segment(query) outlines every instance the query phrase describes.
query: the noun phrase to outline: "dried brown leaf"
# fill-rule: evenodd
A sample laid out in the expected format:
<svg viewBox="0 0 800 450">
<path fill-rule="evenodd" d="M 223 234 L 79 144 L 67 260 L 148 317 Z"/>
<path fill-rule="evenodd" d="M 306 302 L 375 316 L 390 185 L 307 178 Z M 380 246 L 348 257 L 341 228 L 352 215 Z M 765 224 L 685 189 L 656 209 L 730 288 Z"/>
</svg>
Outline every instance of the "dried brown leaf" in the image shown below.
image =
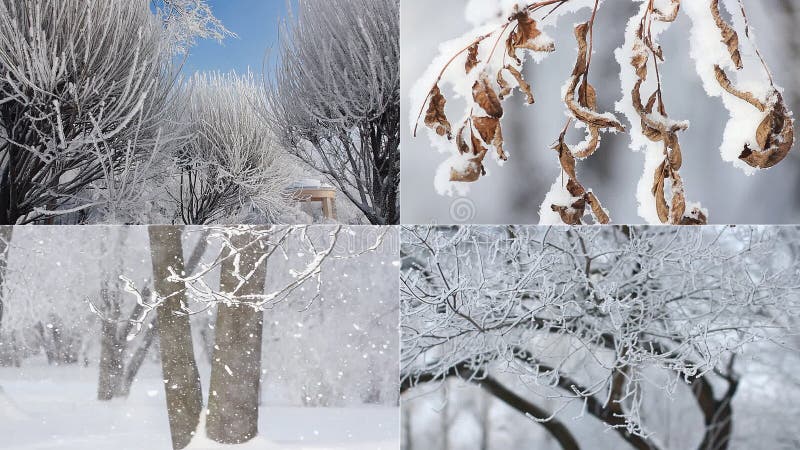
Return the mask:
<svg viewBox="0 0 800 450">
<path fill-rule="evenodd" d="M 519 64 L 521 61 L 517 54 L 517 49 L 525 49 L 540 52 L 551 52 L 555 50 L 554 43 L 547 41 L 543 41 L 539 39 L 542 33 L 537 26 L 537 22 L 532 18 L 526 10 L 521 10 L 517 9 L 510 19 L 517 22 L 513 30 L 510 34 L 506 42 L 507 54 Z"/>
<path fill-rule="evenodd" d="M 585 213 L 585 208 L 582 210 L 573 206 L 551 205 L 551 208 L 553 211 L 558 213 L 563 223 L 567 225 L 573 226 L 577 226 L 582 225 L 582 218 Z"/>
<path fill-rule="evenodd" d="M 602 206 L 599 200 L 592 191 L 586 193 L 586 199 L 591 208 L 591 209 L 596 221 L 600 224 L 606 225 L 610 223 L 610 218 L 608 214 Z"/>
<path fill-rule="evenodd" d="M 511 94 L 513 90 L 512 86 L 508 82 L 503 76 L 503 68 L 497 73 L 497 80 L 498 86 L 502 89 L 498 95 L 501 101 Z"/>
<path fill-rule="evenodd" d="M 647 65 L 649 58 L 647 47 L 641 39 L 637 39 L 634 43 L 632 50 L 631 64 L 635 69 L 637 76 L 641 81 L 647 78 Z"/>
<path fill-rule="evenodd" d="M 670 0 L 669 9 L 663 10 L 656 7 L 653 8 L 654 19 L 663 22 L 673 22 L 677 17 L 680 7 L 680 0 Z"/>
<path fill-rule="evenodd" d="M 589 28 L 589 22 L 585 22 L 575 26 L 574 30 L 574 34 L 578 43 L 578 56 L 573 71 L 573 76 L 577 76 L 585 74 L 588 68 L 588 61 L 587 48 L 588 50 L 587 36 Z"/>
<path fill-rule="evenodd" d="M 473 123 L 483 141 L 489 144 L 493 141 L 499 127 L 499 118 L 477 116 L 472 118 Z"/>
<path fill-rule="evenodd" d="M 672 170 L 672 195 L 670 212 L 671 224 L 678 224 L 682 222 L 686 207 L 685 197 L 682 179 L 678 173 Z"/>
<path fill-rule="evenodd" d="M 472 119 L 473 123 L 481 138 L 484 142 L 495 147 L 498 157 L 502 160 L 507 160 L 507 156 L 503 149 L 503 140 L 502 131 L 499 119 L 491 117 L 473 117 Z"/>
<path fill-rule="evenodd" d="M 425 124 L 436 132 L 439 136 L 446 136 L 450 139 L 452 139 L 452 130 L 451 125 L 446 116 L 445 111 L 446 100 L 439 88 L 438 84 L 436 84 L 431 91 L 429 95 L 430 97 L 428 109 L 425 118 Z"/>
<path fill-rule="evenodd" d="M 485 149 L 483 152 L 470 159 L 470 164 L 462 171 L 451 168 L 450 181 L 457 182 L 476 182 L 481 176 L 485 175 L 485 170 L 483 166 L 483 160 L 487 151 Z"/>
<path fill-rule="evenodd" d="M 721 42 L 725 44 L 730 54 L 731 58 L 737 69 L 742 69 L 743 66 L 739 49 L 739 40 L 738 35 L 734 29 L 721 17 L 719 7 L 719 0 L 712 0 L 710 4 L 711 13 L 720 32 L 722 37 Z"/>
<path fill-rule="evenodd" d="M 480 41 L 477 42 L 469 47 L 468 51 L 467 60 L 465 64 L 465 69 L 466 73 L 469 73 L 479 64 L 478 55 Z"/>
<path fill-rule="evenodd" d="M 470 153 L 472 150 L 469 145 L 464 138 L 464 132 L 466 129 L 466 125 L 463 125 L 458 131 L 456 135 L 456 145 L 458 149 L 460 154 Z"/>
<path fill-rule="evenodd" d="M 527 104 L 534 104 L 535 102 L 534 96 L 530 85 L 524 78 L 521 72 L 511 65 L 506 65 L 505 69 L 509 71 L 516 80 L 518 84 L 518 88 L 526 95 L 526 100 Z"/>
<path fill-rule="evenodd" d="M 680 225 L 689 226 L 694 226 L 707 225 L 708 221 L 706 216 L 700 208 L 694 207 L 689 213 L 684 215 L 680 222 Z"/>
<path fill-rule="evenodd" d="M 716 78 L 721 87 L 731 94 L 749 103 L 758 109 L 759 111 L 766 112 L 768 108 L 764 103 L 755 97 L 752 93 L 745 91 L 741 91 L 735 88 L 730 80 L 724 70 L 717 65 L 714 68 Z"/>
<path fill-rule="evenodd" d="M 486 73 L 483 73 L 479 79 L 473 84 L 473 100 L 490 116 L 496 118 L 502 117 L 503 113 L 503 108 L 500 100 L 497 94 L 493 88 L 490 80 Z"/>
<path fill-rule="evenodd" d="M 663 161 L 655 171 L 654 176 L 653 194 L 655 198 L 658 216 L 662 223 L 668 223 L 670 218 L 670 211 L 666 200 L 665 193 L 666 166 Z"/>
<path fill-rule="evenodd" d="M 776 93 L 777 99 L 772 110 L 762 121 L 756 132 L 756 141 L 761 149 L 753 150 L 746 146 L 739 158 L 751 166 L 764 169 L 773 167 L 782 161 L 792 149 L 794 141 L 794 133 L 793 120 L 786 108 L 780 95 Z"/>
<path fill-rule="evenodd" d="M 682 153 L 680 145 L 676 135 L 671 132 L 671 136 L 667 138 L 668 142 L 668 161 L 671 169 L 675 174 L 682 166 Z"/>
<path fill-rule="evenodd" d="M 570 180 L 577 180 L 576 169 L 576 160 L 569 148 L 562 138 L 553 148 L 559 153 L 559 161 L 562 168 L 568 176 Z"/>
<path fill-rule="evenodd" d="M 578 98 L 579 104 L 594 111 L 597 107 L 597 96 L 595 88 L 590 84 L 585 81 L 578 89 Z"/>
</svg>

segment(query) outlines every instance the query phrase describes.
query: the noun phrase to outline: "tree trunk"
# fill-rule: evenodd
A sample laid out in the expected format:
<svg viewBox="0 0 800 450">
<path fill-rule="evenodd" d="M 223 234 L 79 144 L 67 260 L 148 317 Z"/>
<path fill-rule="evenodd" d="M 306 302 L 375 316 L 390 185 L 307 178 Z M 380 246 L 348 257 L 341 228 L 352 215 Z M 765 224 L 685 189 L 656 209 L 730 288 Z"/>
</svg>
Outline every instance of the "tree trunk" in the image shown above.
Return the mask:
<svg viewBox="0 0 800 450">
<path fill-rule="evenodd" d="M 738 380 L 733 377 L 727 380 L 728 386 L 721 399 L 716 399 L 711 385 L 705 377 L 700 377 L 693 380 L 691 388 L 703 415 L 706 428 L 702 441 L 697 450 L 728 450 L 733 430 L 733 414 L 732 401 L 738 389 Z"/>
<path fill-rule="evenodd" d="M 239 444 L 253 439 L 258 433 L 258 414 L 263 326 L 263 312 L 248 306 L 233 306 L 219 305 L 217 316 L 215 344 L 213 357 L 206 427 L 208 437 L 217 442 L 228 444 Z M 256 268 L 256 263 L 264 251 L 258 246 L 254 245 L 240 252 L 239 271 L 243 276 L 255 270 L 253 274 L 236 293 L 237 296 L 264 294 L 266 271 L 266 262 Z M 220 290 L 224 292 L 232 292 L 239 284 L 233 261 L 229 259 L 221 265 Z M 232 244 L 241 249 L 256 238 L 252 235 L 246 233 L 232 237 Z"/>
<path fill-rule="evenodd" d="M 449 379 L 444 379 L 444 385 L 441 390 L 442 398 L 442 403 L 441 424 L 440 422 L 442 439 L 441 446 L 441 450 L 450 450 L 449 434 L 450 430 L 449 405 L 450 400 L 449 397 Z"/>
<path fill-rule="evenodd" d="M 165 386 L 168 414 L 173 445 L 173 449 L 182 449 L 189 444 L 197 428 L 202 408 L 202 394 L 199 374 L 195 359 L 189 317 L 183 313 L 182 306 L 185 302 L 185 288 L 182 283 L 175 283 L 168 280 L 170 267 L 177 273 L 182 273 L 184 269 L 182 244 L 180 227 L 166 226 L 150 226 L 148 230 L 150 238 L 154 288 L 160 298 L 167 298 L 157 309 L 157 326 L 159 335 L 163 377 Z"/>
<path fill-rule="evenodd" d="M 481 434 L 480 450 L 489 450 L 491 439 L 490 440 L 491 432 L 491 417 L 490 417 L 492 402 L 492 396 L 488 394 L 485 390 L 481 390 L 480 399 L 480 412 Z"/>
<path fill-rule="evenodd" d="M 114 264 L 104 264 L 101 284 L 100 301 L 102 306 L 101 337 L 100 343 L 101 347 L 99 366 L 97 398 L 101 401 L 109 401 L 113 399 L 117 390 L 124 367 L 124 354 L 127 344 L 124 336 L 120 339 L 118 329 L 122 313 L 121 300 L 117 291 L 112 281 L 115 277 L 113 272 L 122 273 L 122 257 L 121 250 L 124 245 L 124 235 L 121 230 L 110 230 L 115 233 L 113 241 L 110 233 L 105 234 L 100 242 L 102 251 L 106 256 L 111 255 L 114 260 Z"/>
<path fill-rule="evenodd" d="M 125 362 L 124 357 L 120 358 L 121 369 L 114 380 L 113 393 L 114 397 L 128 398 L 131 388 L 153 342 L 158 329 L 156 321 L 151 320 L 146 326 L 146 330 L 138 348 L 134 352 L 129 361 Z M 133 330 L 135 320 L 140 317 L 142 310 L 141 305 L 137 305 L 131 313 L 123 328 L 119 332 L 115 329 L 117 340 L 120 345 L 119 352 L 120 356 L 128 349 L 127 338 Z M 207 240 L 210 230 L 205 230 L 186 262 L 185 267 L 187 273 L 193 272 L 199 264 L 207 249 L 208 245 Z M 150 292 L 146 287 L 141 294 L 147 298 Z M 118 272 L 122 273 L 122 268 L 118 267 Z"/>
<path fill-rule="evenodd" d="M 4 286 L 5 277 L 7 269 L 7 263 L 13 230 L 13 226 L 0 226 L 0 328 L 2 325 L 5 295 Z"/>
<path fill-rule="evenodd" d="M 144 336 L 140 345 L 134 353 L 127 365 L 124 376 L 117 385 L 114 396 L 128 398 L 131 388 L 151 346 L 157 332 L 157 327 L 156 323 L 151 322 Z"/>
<path fill-rule="evenodd" d="M 403 420 L 401 421 L 402 425 L 402 436 L 401 438 L 402 450 L 414 450 L 412 422 L 413 413 L 411 403 L 407 402 L 401 408 Z"/>
<path fill-rule="evenodd" d="M 103 401 L 109 401 L 114 398 L 118 383 L 123 371 L 123 354 L 124 348 L 117 339 L 117 323 L 104 320 L 102 325 L 101 344 L 101 352 L 99 366 L 98 391 L 97 392 L 98 400 Z"/>
</svg>

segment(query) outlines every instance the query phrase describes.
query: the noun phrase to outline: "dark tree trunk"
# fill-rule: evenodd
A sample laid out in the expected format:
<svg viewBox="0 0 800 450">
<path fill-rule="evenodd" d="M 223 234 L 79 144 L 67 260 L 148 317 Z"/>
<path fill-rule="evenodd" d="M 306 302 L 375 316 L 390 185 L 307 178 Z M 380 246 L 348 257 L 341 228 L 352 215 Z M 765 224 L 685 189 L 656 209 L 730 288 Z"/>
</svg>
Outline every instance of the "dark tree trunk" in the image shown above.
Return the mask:
<svg viewBox="0 0 800 450">
<path fill-rule="evenodd" d="M 2 322 L 4 306 L 4 285 L 8 259 L 10 244 L 13 232 L 13 226 L 4 226 L 0 225 L 0 326 L 2 326 Z"/>
<path fill-rule="evenodd" d="M 101 247 L 104 253 L 114 255 L 115 263 L 103 267 L 103 275 L 100 294 L 101 318 L 101 348 L 99 364 L 98 385 L 97 396 L 99 401 L 110 401 L 115 397 L 124 369 L 125 352 L 127 347 L 126 335 L 120 337 L 119 325 L 122 317 L 122 309 L 120 296 L 112 281 L 116 274 L 122 273 L 122 257 L 120 253 L 124 245 L 124 233 L 120 230 L 111 231 L 114 237 L 112 244 L 111 234 L 105 234 L 106 239 L 101 241 Z M 128 329 L 132 328 L 132 324 L 128 324 Z"/>
<path fill-rule="evenodd" d="M 98 400 L 103 401 L 109 401 L 114 398 L 123 370 L 124 345 L 121 345 L 117 338 L 117 323 L 104 320 L 102 325 L 101 344 L 101 352 L 99 366 L 98 391 L 97 392 Z"/>
<path fill-rule="evenodd" d="M 140 305 L 136 305 L 120 329 L 117 323 L 121 315 L 121 304 L 116 291 L 108 289 L 106 308 L 106 313 L 113 322 L 104 322 L 103 331 L 103 343 L 113 343 L 113 345 L 102 344 L 101 353 L 100 381 L 98 391 L 100 400 L 110 400 L 117 397 L 128 397 L 132 386 L 140 369 L 144 362 L 157 333 L 157 321 L 150 319 L 143 328 L 147 329 L 134 352 L 126 362 L 127 353 L 130 351 L 128 337 L 133 331 L 136 320 L 140 320 L 144 308 Z M 208 247 L 206 239 L 210 231 L 205 231 L 187 260 L 185 265 L 187 272 L 192 272 L 200 262 Z M 149 296 L 149 289 L 145 288 L 143 292 L 144 298 Z M 104 366 L 103 361 L 108 361 L 111 363 Z M 117 248 L 122 248 L 122 241 Z M 116 270 L 121 273 L 122 267 Z"/>
<path fill-rule="evenodd" d="M 121 378 L 115 390 L 115 397 L 128 397 L 133 383 L 136 379 L 137 374 L 140 369 L 155 338 L 157 331 L 157 326 L 155 322 L 149 323 L 149 325 L 140 345 L 133 354 L 125 369 L 124 377 Z"/>
<path fill-rule="evenodd" d="M 48 338 L 45 328 L 41 321 L 38 321 L 34 327 L 38 335 L 40 342 L 42 348 L 44 352 L 47 359 L 48 365 L 52 365 L 56 362 L 56 358 L 54 349 L 51 342 Z"/>
<path fill-rule="evenodd" d="M 716 399 L 710 383 L 705 376 L 693 379 L 691 387 L 692 392 L 703 414 L 706 429 L 702 440 L 697 450 L 728 450 L 733 430 L 733 414 L 732 401 L 738 389 L 738 380 L 732 377 L 727 380 L 728 387 L 720 399 Z"/>
<path fill-rule="evenodd" d="M 219 305 L 217 316 L 215 344 L 213 358 L 206 428 L 208 437 L 217 442 L 228 444 L 236 444 L 249 441 L 258 434 L 258 416 L 263 326 L 263 312 L 246 305 L 236 306 Z M 240 253 L 240 274 L 246 274 L 255 271 L 237 292 L 237 296 L 263 294 L 265 286 L 266 264 L 262 263 L 256 270 L 256 263 L 264 251 L 254 244 Z M 239 284 L 233 263 L 230 258 L 221 266 L 220 290 L 227 292 L 233 291 Z M 253 241 L 255 236 L 246 233 L 232 238 L 233 245 L 240 248 Z"/>
<path fill-rule="evenodd" d="M 190 443 L 197 428 L 202 408 L 202 394 L 199 374 L 195 359 L 189 318 L 181 308 L 186 298 L 183 284 L 169 281 L 170 274 L 169 267 L 181 274 L 184 269 L 182 244 L 180 227 L 164 226 L 149 226 L 149 231 L 153 272 L 154 288 L 160 298 L 167 298 L 157 309 L 157 325 L 159 336 L 162 370 L 165 386 L 167 405 L 173 448 L 182 449 Z"/>
</svg>

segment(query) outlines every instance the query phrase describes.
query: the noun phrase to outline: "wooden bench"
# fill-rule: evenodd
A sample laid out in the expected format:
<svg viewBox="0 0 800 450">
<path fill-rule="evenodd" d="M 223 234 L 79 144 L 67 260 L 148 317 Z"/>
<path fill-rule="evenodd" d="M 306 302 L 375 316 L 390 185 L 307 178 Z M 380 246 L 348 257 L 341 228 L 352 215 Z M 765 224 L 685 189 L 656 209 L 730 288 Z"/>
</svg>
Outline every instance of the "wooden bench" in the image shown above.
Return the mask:
<svg viewBox="0 0 800 450">
<path fill-rule="evenodd" d="M 290 190 L 292 197 L 299 202 L 320 202 L 322 206 L 323 214 L 326 219 L 337 220 L 335 206 L 336 189 L 332 187 L 326 187 L 306 187 L 294 188 Z"/>
</svg>

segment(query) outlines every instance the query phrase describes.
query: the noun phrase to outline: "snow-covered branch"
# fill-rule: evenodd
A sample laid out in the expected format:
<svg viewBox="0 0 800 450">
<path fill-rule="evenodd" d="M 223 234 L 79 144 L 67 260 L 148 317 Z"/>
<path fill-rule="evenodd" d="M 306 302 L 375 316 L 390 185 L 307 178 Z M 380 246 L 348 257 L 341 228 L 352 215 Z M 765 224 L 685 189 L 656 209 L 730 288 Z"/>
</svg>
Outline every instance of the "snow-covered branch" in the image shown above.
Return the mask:
<svg viewBox="0 0 800 450">
<path fill-rule="evenodd" d="M 607 425 L 646 438 L 651 431 L 641 412 L 647 392 L 659 391 L 671 395 L 681 385 L 701 386 L 713 377 L 735 385 L 737 378 L 734 356 L 754 342 L 783 346 L 794 333 L 800 307 L 800 285 L 797 281 L 799 263 L 796 245 L 797 231 L 754 227 L 694 229 L 666 228 L 616 228 L 466 227 L 410 227 L 403 231 L 401 294 L 403 340 L 402 371 L 404 382 L 413 386 L 417 380 L 440 380 L 451 375 L 454 368 L 469 368 L 471 373 L 497 373 L 516 377 L 532 396 L 568 402 L 597 402 L 624 421 L 605 421 Z"/>
</svg>

